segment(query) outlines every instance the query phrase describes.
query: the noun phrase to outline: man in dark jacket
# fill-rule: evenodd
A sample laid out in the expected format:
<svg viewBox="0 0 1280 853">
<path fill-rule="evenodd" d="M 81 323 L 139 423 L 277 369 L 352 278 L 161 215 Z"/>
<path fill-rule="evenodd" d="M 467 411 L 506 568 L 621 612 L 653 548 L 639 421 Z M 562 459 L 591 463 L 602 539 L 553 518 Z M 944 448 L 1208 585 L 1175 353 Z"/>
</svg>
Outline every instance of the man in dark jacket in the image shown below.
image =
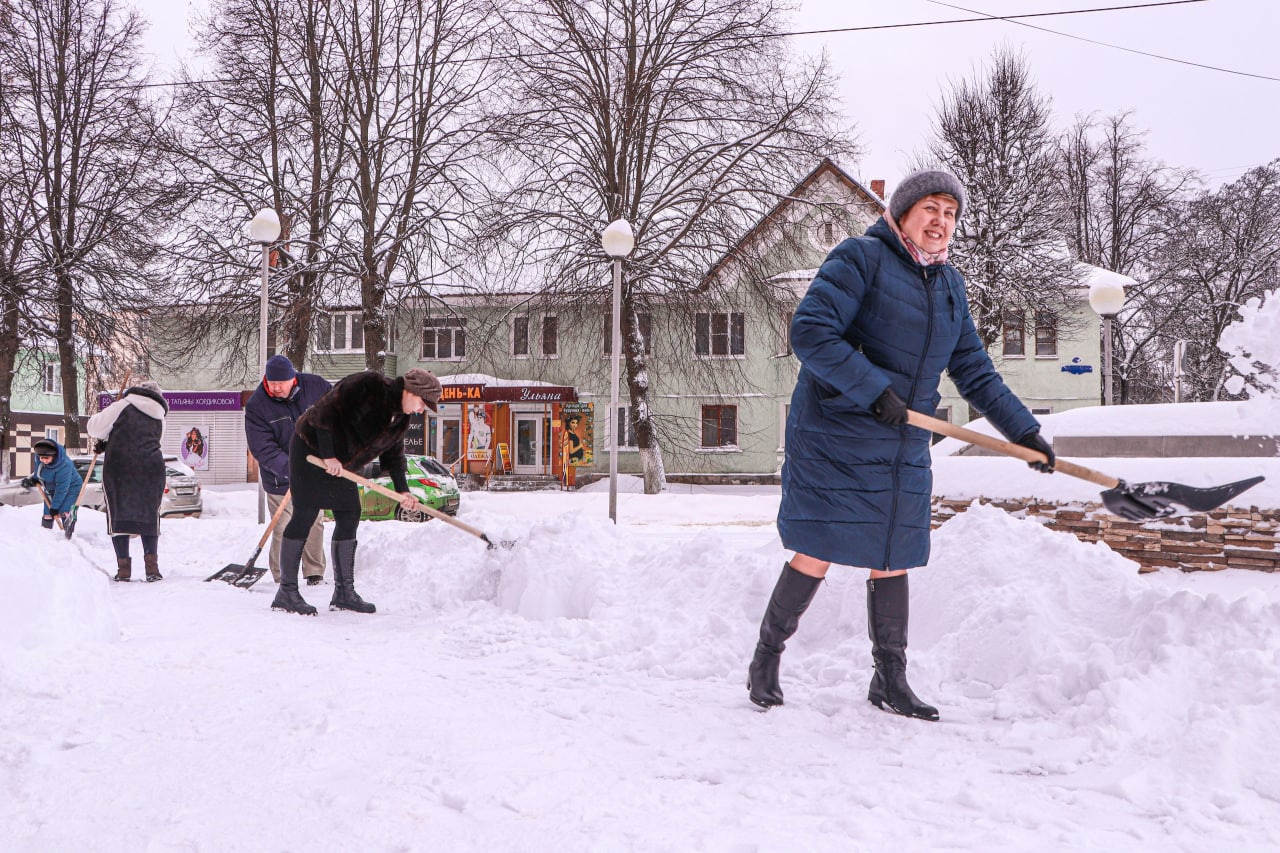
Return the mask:
<svg viewBox="0 0 1280 853">
<path fill-rule="evenodd" d="M 430 372 L 417 367 L 394 379 L 370 370 L 347 376 L 301 417 L 290 446 L 290 471 L 294 509 L 281 546 L 281 583 L 271 609 L 313 616 L 317 611 L 301 597 L 296 580 L 306 534 L 321 509 L 330 509 L 336 522 L 330 545 L 335 587 L 329 609 L 373 613 L 376 607 L 365 601 L 354 591 L 354 559 L 361 504 L 358 490 L 354 482 L 340 476 L 344 469 L 354 472 L 378 457 L 383 471 L 391 477 L 405 512 L 420 511 L 420 505 L 408 488 L 403 438 L 412 415 L 436 408 L 442 392 L 440 381 Z M 323 468 L 308 461 L 308 455 L 320 458 Z"/>
<path fill-rule="evenodd" d="M 260 481 L 265 492 L 270 513 L 273 517 L 290 488 L 289 465 L 289 447 L 297 422 L 303 414 L 333 387 L 321 376 L 309 373 L 298 373 L 285 355 L 276 355 L 267 362 L 263 380 L 245 406 L 245 431 L 250 452 L 258 463 Z M 325 567 L 323 548 L 323 516 L 318 514 L 306 538 L 302 558 L 302 569 L 308 585 L 317 585 L 323 582 Z M 273 530 L 269 561 L 270 571 L 276 583 L 280 582 L 279 559 L 284 530 L 292 516 L 292 506 L 286 506 Z"/>
<path fill-rule="evenodd" d="M 159 510 L 166 484 L 166 470 L 161 443 L 168 406 L 159 385 L 152 380 L 124 390 L 122 397 L 89 419 L 86 430 L 90 436 L 103 442 L 103 485 L 106 502 L 107 526 L 117 558 L 116 582 L 131 580 L 130 536 L 137 535 L 142 542 L 147 582 L 163 580 L 158 567 Z"/>
<path fill-rule="evenodd" d="M 83 481 L 74 464 L 60 444 L 48 438 L 41 438 L 32 445 L 38 463 L 32 475 L 22 480 L 21 485 L 26 488 L 42 485 L 45 495 L 45 507 L 42 523 L 43 528 L 52 529 L 56 517 L 62 524 L 77 500 Z"/>
</svg>

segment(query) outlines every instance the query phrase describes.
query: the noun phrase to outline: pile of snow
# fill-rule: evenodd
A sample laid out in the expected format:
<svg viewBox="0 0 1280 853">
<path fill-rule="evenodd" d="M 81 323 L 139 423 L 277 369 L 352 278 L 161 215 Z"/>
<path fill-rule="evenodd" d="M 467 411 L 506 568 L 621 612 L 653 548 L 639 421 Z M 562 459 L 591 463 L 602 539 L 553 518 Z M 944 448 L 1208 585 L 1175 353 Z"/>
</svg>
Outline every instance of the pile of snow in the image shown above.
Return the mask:
<svg viewBox="0 0 1280 853">
<path fill-rule="evenodd" d="M 1224 329 L 1218 346 L 1229 358 L 1231 366 L 1237 373 L 1227 379 L 1225 390 L 1233 395 L 1247 390 L 1251 396 L 1274 396 L 1280 389 L 1280 302 L 1275 291 L 1270 291 L 1262 298 L 1252 297 L 1239 310 L 1241 319 Z"/>
<path fill-rule="evenodd" d="M 893 717 L 864 701 L 870 670 L 863 571 L 834 568 L 782 659 L 787 705 L 763 715 L 746 702 L 744 680 L 762 611 L 785 558 L 772 524 L 777 490 L 693 487 L 649 497 L 624 488 L 612 525 L 605 492 L 464 495 L 462 518 L 514 547 L 486 550 L 482 542 L 444 524 L 363 523 L 357 555 L 358 589 L 379 608 L 373 617 L 327 611 L 328 585 L 301 590 L 322 612 L 313 619 L 272 612 L 270 575 L 248 592 L 201 580 L 225 564 L 245 561 L 259 534 L 252 490 L 206 490 L 207 517 L 163 523 L 160 584 L 112 584 L 106 575 L 114 560 L 101 515 L 87 512 L 71 542 L 40 530 L 35 512 L 0 507 L 8 598 L 0 670 L 0 820 L 14 849 L 443 849 L 458 850 L 769 849 L 850 850 L 907 838 L 912 849 L 1255 849 L 1280 844 L 1280 734 L 1272 719 L 1280 701 L 1280 582 L 1264 573 L 1144 574 L 1112 552 L 990 508 L 973 507 L 936 530 L 931 565 L 912 574 L 911 681 L 942 713 L 937 725 Z"/>
</svg>

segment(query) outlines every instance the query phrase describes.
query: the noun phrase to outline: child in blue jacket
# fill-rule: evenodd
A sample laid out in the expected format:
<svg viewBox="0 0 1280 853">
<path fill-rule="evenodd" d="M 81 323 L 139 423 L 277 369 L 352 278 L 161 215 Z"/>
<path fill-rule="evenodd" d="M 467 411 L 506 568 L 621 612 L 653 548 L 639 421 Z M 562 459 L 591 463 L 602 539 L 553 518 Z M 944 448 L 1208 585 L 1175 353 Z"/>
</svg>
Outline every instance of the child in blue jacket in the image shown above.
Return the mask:
<svg viewBox="0 0 1280 853">
<path fill-rule="evenodd" d="M 22 481 L 23 487 L 30 488 L 38 483 L 43 486 L 46 498 L 45 512 L 42 521 L 42 526 L 47 529 L 53 528 L 55 516 L 64 523 L 79 495 L 83 481 L 74 464 L 61 445 L 50 439 L 44 438 L 34 442 L 33 449 L 37 462 L 34 473 Z"/>
</svg>

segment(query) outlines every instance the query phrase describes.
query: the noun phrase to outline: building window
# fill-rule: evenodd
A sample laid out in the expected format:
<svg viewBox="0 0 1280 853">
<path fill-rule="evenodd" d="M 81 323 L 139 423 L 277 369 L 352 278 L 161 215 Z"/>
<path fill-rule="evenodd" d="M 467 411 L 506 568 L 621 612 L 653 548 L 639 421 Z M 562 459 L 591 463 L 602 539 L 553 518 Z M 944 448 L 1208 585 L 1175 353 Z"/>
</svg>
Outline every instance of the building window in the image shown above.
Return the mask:
<svg viewBox="0 0 1280 853">
<path fill-rule="evenodd" d="M 1037 311 L 1035 315 L 1036 357 L 1057 357 L 1057 341 L 1056 320 L 1052 313 Z"/>
<path fill-rule="evenodd" d="M 1025 357 L 1025 318 L 1021 311 L 1006 311 L 1004 315 L 1003 332 L 1003 349 L 1002 353 L 1004 357 Z"/>
<path fill-rule="evenodd" d="M 339 353 L 364 352 L 363 320 L 361 312 L 352 311 L 340 312 L 317 312 L 317 349 L 324 352 Z"/>
<path fill-rule="evenodd" d="M 736 406 L 703 406 L 701 422 L 701 446 L 705 448 L 732 447 L 737 446 L 737 439 Z"/>
<path fill-rule="evenodd" d="M 637 446 L 634 424 L 631 419 L 629 407 L 618 407 L 617 414 L 617 422 L 620 426 L 618 444 L 619 448 L 632 449 L 636 448 Z"/>
<path fill-rule="evenodd" d="M 529 317 L 525 315 L 513 317 L 512 326 L 512 355 L 516 357 L 526 357 L 530 356 L 529 341 Z"/>
<path fill-rule="evenodd" d="M 46 394 L 60 394 L 62 390 L 60 372 L 60 362 L 47 362 L 42 365 L 42 391 Z"/>
<path fill-rule="evenodd" d="M 423 322 L 422 344 L 420 357 L 424 360 L 461 360 L 466 356 L 465 319 L 448 317 L 450 318 L 426 318 Z"/>
<path fill-rule="evenodd" d="M 553 315 L 543 316 L 541 325 L 542 331 L 541 352 L 544 357 L 558 357 L 558 318 Z"/>
<path fill-rule="evenodd" d="M 643 344 L 643 354 L 648 355 L 652 354 L 651 342 L 652 338 L 651 334 L 652 320 L 651 313 L 637 313 L 635 317 Z M 604 330 L 603 335 L 604 346 L 603 355 L 609 358 L 612 354 L 612 315 L 607 313 L 603 319 Z"/>
<path fill-rule="evenodd" d="M 695 319 L 695 351 L 698 356 L 715 357 L 740 356 L 744 354 L 744 313 L 697 313 Z"/>
<path fill-rule="evenodd" d="M 779 352 L 780 355 L 789 355 L 793 353 L 791 342 L 791 325 L 794 318 L 794 311 L 782 312 L 780 332 L 781 346 Z"/>
</svg>

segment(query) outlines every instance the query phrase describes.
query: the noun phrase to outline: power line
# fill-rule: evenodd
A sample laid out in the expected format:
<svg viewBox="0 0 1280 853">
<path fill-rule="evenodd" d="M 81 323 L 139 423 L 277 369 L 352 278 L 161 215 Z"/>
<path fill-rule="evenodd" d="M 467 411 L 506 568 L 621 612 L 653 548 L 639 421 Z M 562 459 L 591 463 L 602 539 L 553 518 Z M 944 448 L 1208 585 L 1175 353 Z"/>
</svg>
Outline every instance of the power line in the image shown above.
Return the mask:
<svg viewBox="0 0 1280 853">
<path fill-rule="evenodd" d="M 1026 26 L 1020 19 L 1077 15 L 1152 8 L 1206 2 L 1206 0 L 1162 0 L 1162 1 L 1074 10 L 1029 13 L 1004 16 L 996 16 L 955 7 L 978 17 L 926 21 L 786 32 L 771 34 L 765 38 L 781 38 L 885 30 L 972 23 L 983 23 L 995 20 L 1006 20 Z M 243 77 L 224 77 L 196 80 L 121 84 L 100 86 L 100 90 L 136 90 L 230 83 L 248 79 Z M 440 64 L 460 64 L 482 61 L 508 61 L 541 57 L 572 55 L 579 51 L 546 50 L 539 51 L 472 58 L 444 59 Z M 387 70 L 416 67 L 419 63 L 405 63 L 386 66 Z M 734 34 L 718 40 L 740 37 Z M 0 89 L 12 87 L 0 84 Z"/>
<path fill-rule="evenodd" d="M 1017 19 L 1034 16 L 1003 16 L 987 15 L 985 20 L 1000 20 L 1044 32 L 1088 43 L 1161 60 L 1189 66 L 1257 79 L 1280 82 L 1280 78 L 1276 77 L 1231 69 L 1153 53 L 1059 31 L 1028 23 Z M 938 0 L 927 0 L 933 4 L 973 14 L 985 15 L 986 13 Z M 1203 0 L 1181 0 L 1181 2 L 1203 2 Z M 1180 5 L 1174 2 L 1154 5 Z M 1114 9 L 1131 8 L 1143 8 L 1142 7 L 1113 7 Z"/>
</svg>

